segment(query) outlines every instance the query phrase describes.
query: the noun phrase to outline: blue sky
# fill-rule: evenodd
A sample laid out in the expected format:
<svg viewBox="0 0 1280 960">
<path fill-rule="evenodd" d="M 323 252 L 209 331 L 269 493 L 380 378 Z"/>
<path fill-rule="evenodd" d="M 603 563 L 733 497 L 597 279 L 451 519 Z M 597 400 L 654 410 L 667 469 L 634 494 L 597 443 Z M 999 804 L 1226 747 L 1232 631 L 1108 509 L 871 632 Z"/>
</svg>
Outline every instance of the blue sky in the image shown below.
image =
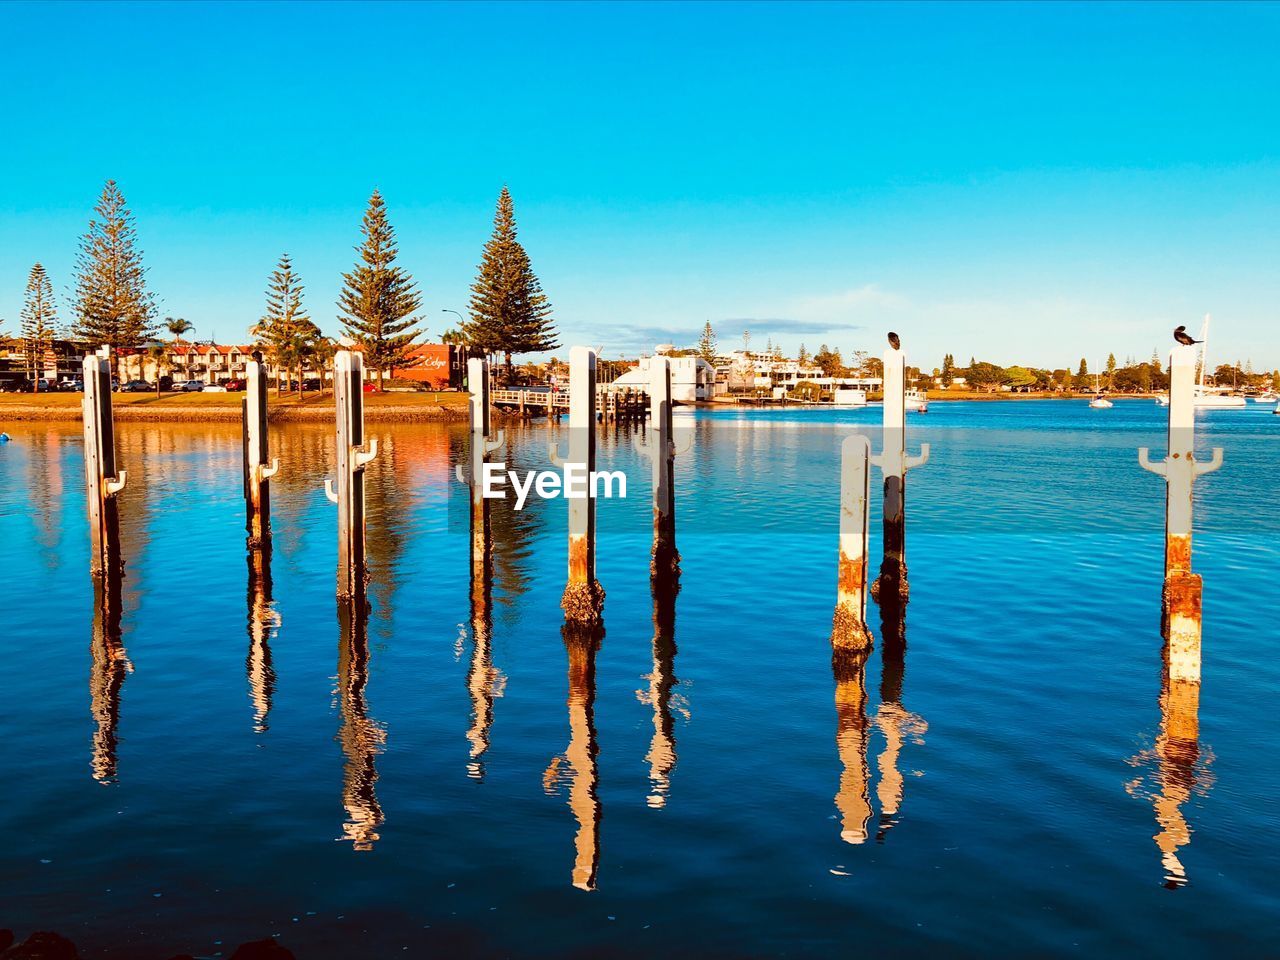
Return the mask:
<svg viewBox="0 0 1280 960">
<path fill-rule="evenodd" d="M 421 283 L 430 332 L 452 325 L 445 308 L 464 310 L 499 188 L 511 185 L 523 240 L 554 304 L 563 340 L 603 346 L 607 357 L 694 338 L 709 319 L 726 345 L 750 328 L 753 342 L 881 350 L 884 329 L 899 330 L 914 361 L 936 367 L 943 354 L 1051 366 L 1166 350 L 1172 325 L 1215 314 L 1214 362 L 1251 358 L 1258 368 L 1280 365 L 1280 5 L 847 5 L 824 4 L 212 5 L 0 5 L 0 314 L 14 330 L 30 263 L 41 260 L 64 295 L 82 230 L 105 179 L 116 178 L 131 205 L 162 312 L 193 320 L 200 335 L 239 340 L 260 314 L 267 275 L 283 250 L 294 255 L 315 320 L 334 333 L 339 273 L 352 265 L 361 210 L 375 185 L 385 194 L 406 265 Z"/>
</svg>

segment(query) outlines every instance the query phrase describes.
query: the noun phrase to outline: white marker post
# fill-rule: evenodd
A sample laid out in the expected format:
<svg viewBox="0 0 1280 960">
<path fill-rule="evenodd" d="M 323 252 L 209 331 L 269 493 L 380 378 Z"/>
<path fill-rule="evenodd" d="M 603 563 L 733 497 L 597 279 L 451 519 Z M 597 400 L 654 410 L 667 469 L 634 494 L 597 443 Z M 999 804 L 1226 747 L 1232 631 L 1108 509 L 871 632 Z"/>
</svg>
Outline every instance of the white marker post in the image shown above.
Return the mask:
<svg viewBox="0 0 1280 960">
<path fill-rule="evenodd" d="M 270 532 L 269 479 L 278 472 L 279 460 L 269 458 L 267 415 L 268 382 L 264 364 L 256 357 L 246 363 L 246 394 L 242 404 L 242 424 L 247 543 L 251 550 L 269 545 Z"/>
<path fill-rule="evenodd" d="M 649 387 L 651 439 L 644 445 L 652 461 L 652 477 L 654 533 L 650 576 L 668 581 L 679 575 L 679 555 L 676 545 L 674 462 L 676 453 L 673 435 L 672 393 L 670 360 L 666 357 L 654 357 L 650 362 L 650 380 Z"/>
<path fill-rule="evenodd" d="M 872 463 L 881 468 L 884 477 L 883 508 L 883 556 L 880 575 L 872 586 L 872 594 L 881 605 L 899 606 L 907 600 L 909 593 L 905 555 L 905 483 L 907 470 L 927 464 L 930 445 L 922 443 L 920 456 L 907 456 L 905 440 L 905 353 L 899 348 L 890 347 L 883 356 L 883 445 L 881 454 L 872 458 Z"/>
<path fill-rule="evenodd" d="M 870 443 L 864 435 L 850 435 L 841 444 L 841 472 L 837 604 L 834 612 L 831 639 L 834 657 L 861 655 L 872 647 L 872 638 L 865 621 L 867 590 L 867 563 L 869 532 L 869 501 Z"/>
<path fill-rule="evenodd" d="M 1198 683 L 1201 677 L 1202 580 L 1191 571 L 1194 478 L 1218 470 L 1223 462 L 1223 449 L 1214 447 L 1211 462 L 1203 464 L 1195 462 L 1194 447 L 1195 435 L 1196 351 L 1190 344 L 1173 347 L 1169 360 L 1170 396 L 1168 420 L 1168 455 L 1162 463 L 1151 463 L 1148 448 L 1139 448 L 1139 462 L 1142 467 L 1165 478 L 1167 484 L 1166 511 L 1165 572 L 1162 609 L 1162 633 L 1167 642 L 1165 653 L 1170 680 Z"/>
<path fill-rule="evenodd" d="M 595 499 L 588 488 L 596 466 L 596 353 L 591 349 L 578 346 L 570 350 L 570 391 L 569 454 L 567 460 L 560 458 L 555 443 L 549 444 L 549 456 L 554 466 L 563 467 L 567 464 L 584 469 L 584 496 L 566 496 L 569 507 L 568 580 L 561 603 L 568 621 L 590 626 L 600 621 L 605 593 L 596 580 L 596 512 Z"/>
<path fill-rule="evenodd" d="M 104 347 L 100 355 L 86 355 L 83 359 L 84 394 L 82 408 L 88 520 L 91 546 L 90 569 L 95 576 L 101 576 L 121 565 L 121 555 L 116 496 L 126 485 L 127 471 L 116 469 L 111 394 L 111 368 L 108 348 Z"/>
<path fill-rule="evenodd" d="M 365 506 L 364 473 L 367 464 L 376 457 L 378 446 L 376 438 L 370 440 L 365 451 L 363 412 L 363 357 L 358 353 L 342 349 L 335 358 L 336 463 L 337 491 L 329 477 L 325 481 L 326 496 L 339 507 L 339 550 L 337 574 L 337 596 L 348 599 L 364 596 L 365 584 Z"/>
</svg>

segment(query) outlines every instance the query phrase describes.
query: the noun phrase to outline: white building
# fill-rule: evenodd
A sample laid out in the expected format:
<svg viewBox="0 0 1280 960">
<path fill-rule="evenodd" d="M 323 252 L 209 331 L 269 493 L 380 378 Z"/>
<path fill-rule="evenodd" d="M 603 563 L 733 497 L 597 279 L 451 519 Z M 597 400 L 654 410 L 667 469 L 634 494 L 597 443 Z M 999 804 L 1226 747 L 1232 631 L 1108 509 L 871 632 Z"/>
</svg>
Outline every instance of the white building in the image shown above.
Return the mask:
<svg viewBox="0 0 1280 960">
<path fill-rule="evenodd" d="M 712 399 L 717 391 L 716 370 L 711 364 L 697 356 L 668 357 L 671 370 L 673 400 L 686 403 Z M 630 388 L 647 390 L 650 381 L 652 357 L 641 357 L 637 365 L 620 376 L 609 385 L 612 390 Z"/>
</svg>

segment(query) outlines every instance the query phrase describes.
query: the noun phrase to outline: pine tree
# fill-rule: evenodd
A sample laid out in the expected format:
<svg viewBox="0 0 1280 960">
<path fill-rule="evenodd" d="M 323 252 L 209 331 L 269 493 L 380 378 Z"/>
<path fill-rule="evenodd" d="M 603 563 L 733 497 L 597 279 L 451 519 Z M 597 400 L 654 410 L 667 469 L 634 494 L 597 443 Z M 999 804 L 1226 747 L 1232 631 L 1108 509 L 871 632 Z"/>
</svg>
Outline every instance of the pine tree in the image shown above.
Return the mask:
<svg viewBox="0 0 1280 960">
<path fill-rule="evenodd" d="M 943 386 L 950 386 L 954 379 L 955 371 L 955 365 L 953 356 L 949 353 L 945 354 L 940 372 L 940 378 Z"/>
<path fill-rule="evenodd" d="M 810 358 L 805 344 L 802 342 L 799 347 L 797 358 L 798 364 L 803 365 L 807 364 Z"/>
<path fill-rule="evenodd" d="M 28 370 L 35 382 L 35 388 L 38 393 L 40 376 L 43 372 L 46 355 L 51 347 L 56 331 L 56 307 L 51 283 L 43 265 L 38 262 L 31 268 L 26 288 L 24 304 L 21 311 L 21 333 Z"/>
<path fill-rule="evenodd" d="M 362 220 L 361 230 L 364 240 L 358 249 L 361 258 L 352 271 L 343 275 L 344 284 L 338 303 L 344 328 L 363 352 L 366 364 L 376 372 L 380 389 L 386 371 L 404 364 L 417 336 L 419 319 L 412 315 L 421 307 L 421 295 L 409 273 L 393 263 L 398 255 L 394 231 L 387 218 L 385 204 L 380 192 L 374 190 Z"/>
<path fill-rule="evenodd" d="M 271 275 L 266 293 L 266 310 L 263 317 L 251 332 L 277 370 L 277 392 L 280 390 L 279 371 L 295 371 L 298 393 L 302 394 L 303 368 L 315 355 L 322 336 L 318 327 L 307 315 L 302 303 L 303 288 L 287 253 L 282 255 L 276 268 Z"/>
<path fill-rule="evenodd" d="M 531 267 L 528 255 L 518 240 L 513 201 L 505 184 L 498 198 L 492 235 L 484 247 L 469 306 L 470 320 L 463 325 L 463 333 L 469 344 L 488 353 L 503 352 L 508 380 L 511 375 L 513 354 L 545 351 L 559 346 L 552 318 L 552 307 Z"/>
<path fill-rule="evenodd" d="M 147 291 L 141 250 L 137 249 L 133 218 L 115 181 L 108 179 L 81 243 L 73 291 L 74 335 L 91 346 L 106 345 L 113 348 L 136 347 L 154 336 L 157 307 L 152 294 Z"/>
<path fill-rule="evenodd" d="M 697 348 L 698 355 L 708 363 L 714 364 L 717 353 L 717 339 L 711 323 L 707 321 L 704 326 Z"/>
</svg>

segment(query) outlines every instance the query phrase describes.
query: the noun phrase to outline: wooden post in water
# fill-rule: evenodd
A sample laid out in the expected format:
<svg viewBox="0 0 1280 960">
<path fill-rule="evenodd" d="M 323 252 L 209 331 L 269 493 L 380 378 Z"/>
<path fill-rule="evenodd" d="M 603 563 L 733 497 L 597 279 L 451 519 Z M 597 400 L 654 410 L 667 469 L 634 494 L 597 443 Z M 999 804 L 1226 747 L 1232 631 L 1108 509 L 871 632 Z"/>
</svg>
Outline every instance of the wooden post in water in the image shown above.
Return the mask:
<svg viewBox="0 0 1280 960">
<path fill-rule="evenodd" d="M 269 481 L 278 471 L 280 461 L 269 457 L 267 410 L 268 385 L 266 371 L 260 354 L 255 351 L 254 358 L 246 363 L 246 395 L 242 402 L 242 423 L 247 542 L 250 548 L 258 548 L 268 543 L 270 536 Z"/>
<path fill-rule="evenodd" d="M 869 505 L 870 443 L 864 435 L 846 436 L 841 445 L 841 473 L 837 602 L 833 618 L 831 640 L 834 659 L 853 658 L 865 660 L 865 653 L 872 647 L 872 636 L 866 624 L 867 568 L 869 529 Z"/>
<path fill-rule="evenodd" d="M 83 359 L 84 396 L 82 404 L 88 521 L 91 547 L 90 568 L 94 576 L 102 576 L 119 567 L 121 559 L 116 495 L 125 487 L 128 471 L 116 469 L 111 394 L 111 373 L 108 349 L 104 347 L 101 355 L 87 354 Z"/>
<path fill-rule="evenodd" d="M 670 362 L 667 357 L 654 357 L 650 362 L 650 381 L 649 388 L 651 437 L 646 445 L 652 464 L 652 478 L 654 533 L 650 576 L 657 580 L 669 580 L 679 576 L 679 555 L 676 544 L 674 463 L 676 453 L 673 435 L 672 395 Z"/>
<path fill-rule="evenodd" d="M 484 498 L 484 467 L 488 454 L 499 450 L 504 442 L 504 432 L 498 429 L 496 438 L 490 440 L 491 428 L 490 374 L 488 360 L 472 358 L 468 360 L 469 415 L 471 436 L 469 465 L 466 471 L 459 465 L 456 471 L 459 479 L 470 486 L 470 523 L 472 579 L 487 576 L 490 520 L 488 500 Z"/>
<path fill-rule="evenodd" d="M 920 456 L 907 456 L 905 442 L 906 410 L 905 355 L 901 348 L 891 346 L 883 355 L 883 444 L 881 454 L 872 458 L 872 463 L 881 468 L 884 477 L 883 496 L 883 558 L 879 576 L 871 588 L 872 596 L 881 604 L 900 605 L 908 600 L 909 590 L 905 557 L 905 483 L 907 470 L 926 464 L 929 456 L 929 444 L 922 444 Z"/>
<path fill-rule="evenodd" d="M 573 347 L 570 352 L 570 403 L 569 450 L 567 458 L 561 459 L 554 443 L 548 445 L 551 462 L 559 467 L 580 468 L 585 474 L 585 496 L 571 496 L 565 493 L 569 508 L 568 580 L 562 601 L 567 621 L 587 625 L 599 622 L 605 594 L 596 579 L 596 506 L 589 478 L 596 468 L 596 353 L 587 347 Z"/>
<path fill-rule="evenodd" d="M 1173 347 L 1169 362 L 1170 384 L 1168 455 L 1162 463 L 1151 463 L 1148 448 L 1138 449 L 1141 467 L 1166 478 L 1166 523 L 1165 568 L 1162 608 L 1162 633 L 1166 641 L 1165 654 L 1170 680 L 1198 683 L 1200 679 L 1201 651 L 1202 580 L 1191 571 L 1194 481 L 1196 477 L 1218 470 L 1224 460 L 1222 448 L 1214 448 L 1211 461 L 1203 464 L 1194 461 L 1196 350 L 1188 344 Z"/>
<path fill-rule="evenodd" d="M 376 456 L 378 447 L 377 438 L 371 439 L 365 451 L 363 412 L 363 359 L 361 354 L 342 349 L 336 354 L 334 382 L 336 417 L 336 492 L 330 477 L 325 480 L 325 495 L 339 507 L 339 543 L 337 577 L 337 596 L 348 599 L 364 596 L 365 584 L 365 512 L 364 469 Z"/>
</svg>

